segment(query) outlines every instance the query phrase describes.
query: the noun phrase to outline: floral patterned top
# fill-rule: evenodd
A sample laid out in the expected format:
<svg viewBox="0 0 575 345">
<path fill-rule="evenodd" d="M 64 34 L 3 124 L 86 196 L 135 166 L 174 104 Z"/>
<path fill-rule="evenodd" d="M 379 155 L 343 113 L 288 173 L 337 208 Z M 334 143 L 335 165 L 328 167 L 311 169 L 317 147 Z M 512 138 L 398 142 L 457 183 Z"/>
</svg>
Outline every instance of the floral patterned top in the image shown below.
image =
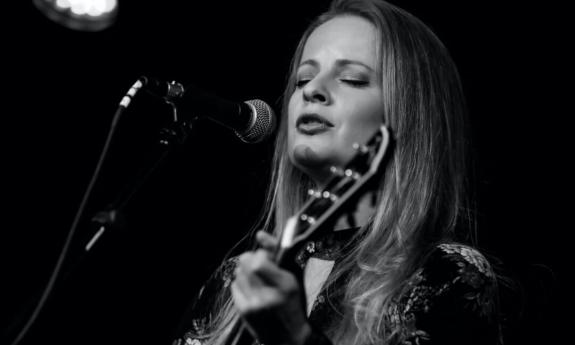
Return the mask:
<svg viewBox="0 0 575 345">
<path fill-rule="evenodd" d="M 424 265 L 414 273 L 407 283 L 407 289 L 402 298 L 389 309 L 387 317 L 393 328 L 400 330 L 399 344 L 406 345 L 441 344 L 463 344 L 490 345 L 499 343 L 500 333 L 495 303 L 497 293 L 495 276 L 489 263 L 479 251 L 463 244 L 453 243 L 444 243 L 437 246 L 428 257 Z M 174 340 L 173 345 L 202 345 L 201 335 L 205 332 L 209 319 L 208 309 L 211 304 L 209 297 L 214 289 L 227 288 L 231 282 L 236 261 L 230 258 L 224 266 L 202 289 L 194 307 L 194 316 L 188 331 L 181 338 Z M 308 242 L 296 257 L 296 261 L 302 268 L 310 257 L 333 261 L 337 264 L 352 231 L 336 231 L 319 240 Z M 338 314 L 335 310 L 338 297 L 333 291 L 343 289 L 331 289 L 331 293 L 324 290 L 316 298 L 309 317 L 310 322 L 319 334 L 322 330 L 322 325 L 330 324 Z M 309 343 L 326 345 L 331 342 L 321 333 Z"/>
</svg>

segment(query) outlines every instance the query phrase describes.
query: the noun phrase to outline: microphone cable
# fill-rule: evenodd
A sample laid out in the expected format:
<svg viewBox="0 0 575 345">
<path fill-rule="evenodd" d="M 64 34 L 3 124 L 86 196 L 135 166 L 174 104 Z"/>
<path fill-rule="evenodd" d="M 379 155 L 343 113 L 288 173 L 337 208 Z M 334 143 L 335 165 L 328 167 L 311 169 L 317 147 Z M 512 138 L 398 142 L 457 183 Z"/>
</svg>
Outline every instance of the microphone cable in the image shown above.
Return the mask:
<svg viewBox="0 0 575 345">
<path fill-rule="evenodd" d="M 95 169 L 87 187 L 84 193 L 79 207 L 76 213 L 58 259 L 47 284 L 36 306 L 25 324 L 15 338 L 10 344 L 15 345 L 19 344 L 36 320 L 54 288 L 57 279 L 59 275 L 78 225 L 83 215 L 85 207 L 91 195 L 93 187 L 98 179 L 104 161 L 107 155 L 113 137 L 116 131 L 117 125 L 122 115 L 138 92 L 143 86 L 142 82 L 139 80 L 135 82 L 122 99 L 114 115 L 109 132 Z"/>
</svg>

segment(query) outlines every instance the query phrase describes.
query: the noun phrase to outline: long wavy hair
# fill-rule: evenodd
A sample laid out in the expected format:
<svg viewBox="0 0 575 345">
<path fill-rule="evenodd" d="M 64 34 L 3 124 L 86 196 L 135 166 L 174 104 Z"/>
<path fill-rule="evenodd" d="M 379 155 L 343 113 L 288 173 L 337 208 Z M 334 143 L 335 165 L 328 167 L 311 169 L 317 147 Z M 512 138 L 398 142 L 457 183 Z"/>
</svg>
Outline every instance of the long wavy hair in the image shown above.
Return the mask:
<svg viewBox="0 0 575 345">
<path fill-rule="evenodd" d="M 472 215 L 466 196 L 467 148 L 466 106 L 458 72 L 446 48 L 431 30 L 417 18 L 396 6 L 380 0 L 334 0 L 326 13 L 318 17 L 303 34 L 293 57 L 283 98 L 282 114 L 276 139 L 270 187 L 268 191 L 265 214 L 258 227 L 277 234 L 288 218 L 297 212 L 306 200 L 308 190 L 314 183 L 292 164 L 287 153 L 287 106 L 295 87 L 296 79 L 295 75 L 306 41 L 315 28 L 335 17 L 344 16 L 358 16 L 372 23 L 378 36 L 378 69 L 384 102 L 383 120 L 392 134 L 393 145 L 378 187 L 379 196 L 376 211 L 367 225 L 359 230 L 349 254 L 333 270 L 323 288 L 328 290 L 337 278 L 346 275 L 339 319 L 330 325 L 326 325 L 326 334 L 337 344 L 354 344 L 395 343 L 400 340 L 398 330 L 393 328 L 385 316 L 386 312 L 405 290 L 404 282 L 420 266 L 426 255 L 438 242 L 455 239 L 456 229 L 473 229 Z M 205 336 L 209 344 L 221 344 L 229 332 L 230 326 L 238 319 L 228 289 L 223 289 L 214 306 L 210 330 Z"/>
</svg>

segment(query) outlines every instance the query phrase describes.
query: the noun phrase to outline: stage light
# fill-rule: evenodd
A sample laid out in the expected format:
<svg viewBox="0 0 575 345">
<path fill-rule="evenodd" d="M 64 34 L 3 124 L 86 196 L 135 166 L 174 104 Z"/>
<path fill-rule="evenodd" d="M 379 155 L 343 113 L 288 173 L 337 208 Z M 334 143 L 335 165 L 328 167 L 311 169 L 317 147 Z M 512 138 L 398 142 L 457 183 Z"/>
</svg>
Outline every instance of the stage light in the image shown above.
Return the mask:
<svg viewBox="0 0 575 345">
<path fill-rule="evenodd" d="M 33 0 L 36 7 L 50 19 L 71 29 L 83 31 L 99 31 L 108 28 L 115 22 L 118 9 L 117 0 Z"/>
</svg>

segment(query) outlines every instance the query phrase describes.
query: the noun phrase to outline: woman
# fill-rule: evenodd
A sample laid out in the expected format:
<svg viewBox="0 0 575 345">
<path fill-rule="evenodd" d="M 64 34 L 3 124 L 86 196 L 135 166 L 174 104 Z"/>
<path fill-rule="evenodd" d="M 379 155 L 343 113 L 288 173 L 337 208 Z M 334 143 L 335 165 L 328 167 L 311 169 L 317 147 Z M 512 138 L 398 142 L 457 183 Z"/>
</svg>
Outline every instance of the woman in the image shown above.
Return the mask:
<svg viewBox="0 0 575 345">
<path fill-rule="evenodd" d="M 295 52 L 284 97 L 283 114 L 276 143 L 272 181 L 268 202 L 269 207 L 262 231 L 256 234 L 257 249 L 225 262 L 197 303 L 199 316 L 183 339 L 176 342 L 222 344 L 228 340 L 238 317 L 253 337 L 263 344 L 494 344 L 500 338 L 495 305 L 496 287 L 494 275 L 487 261 L 477 250 L 454 241 L 467 239 L 471 224 L 465 194 L 465 107 L 457 70 L 444 46 L 422 22 L 399 8 L 379 0 L 337 0 L 305 32 Z M 271 258 L 281 229 L 306 201 L 309 189 L 321 189 L 329 179 L 331 166 L 344 166 L 354 155 L 353 143 L 365 143 L 382 125 L 387 160 L 376 187 L 359 199 L 350 222 L 345 218 L 340 219 L 328 234 L 307 244 L 295 258 L 302 270 L 301 274 L 278 267 Z M 215 302 L 206 310 L 215 288 Z"/>
</svg>

